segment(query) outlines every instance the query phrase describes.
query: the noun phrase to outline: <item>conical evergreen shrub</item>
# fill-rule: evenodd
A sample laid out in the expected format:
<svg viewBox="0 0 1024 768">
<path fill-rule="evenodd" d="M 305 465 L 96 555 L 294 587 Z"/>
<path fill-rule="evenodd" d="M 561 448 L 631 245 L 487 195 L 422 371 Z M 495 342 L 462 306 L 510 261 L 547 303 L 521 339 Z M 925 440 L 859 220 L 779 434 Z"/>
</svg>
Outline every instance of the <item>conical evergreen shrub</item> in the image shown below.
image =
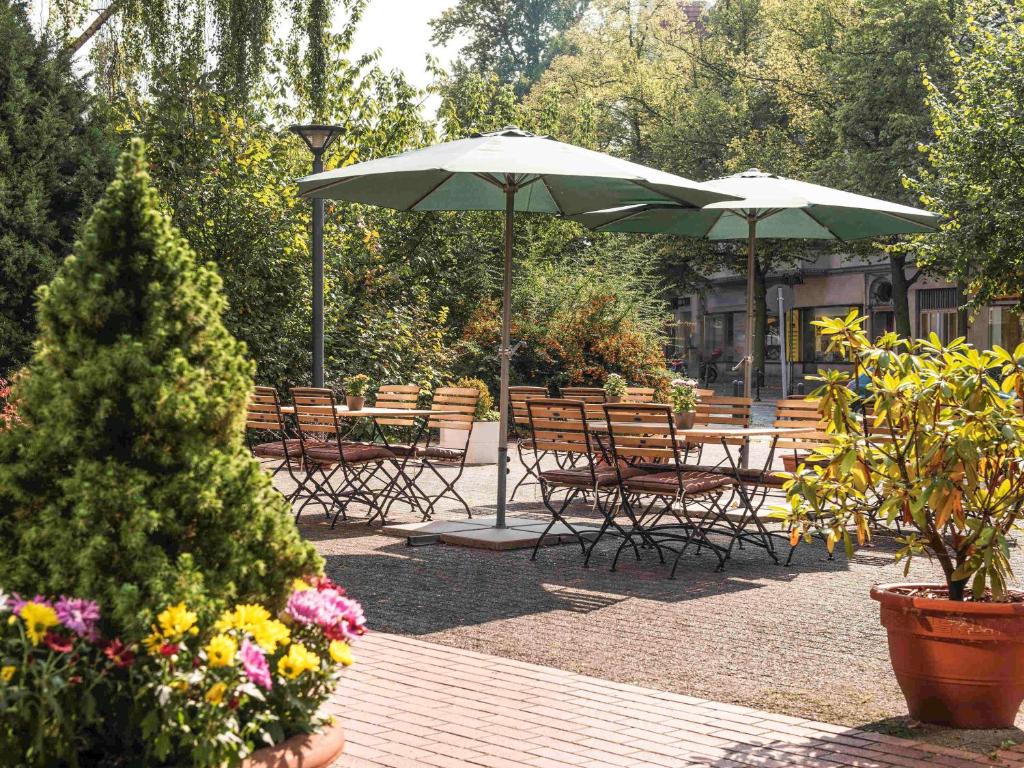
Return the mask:
<svg viewBox="0 0 1024 768">
<path fill-rule="evenodd" d="M 282 601 L 293 577 L 319 569 L 319 557 L 298 535 L 287 504 L 243 446 L 244 407 L 253 385 L 253 365 L 246 359 L 244 345 L 230 335 L 221 320 L 226 304 L 213 266 L 197 264 L 193 252 L 164 213 L 147 173 L 142 142 L 136 140 L 120 160 L 118 173 L 95 208 L 82 237 L 49 286 L 40 289 L 39 334 L 27 374 L 15 390 L 23 423 L 0 436 L 0 588 L 28 593 L 63 593 L 97 599 L 118 631 L 142 631 L 166 603 L 184 598 L 194 608 L 210 611 L 236 600 Z"/>
</svg>

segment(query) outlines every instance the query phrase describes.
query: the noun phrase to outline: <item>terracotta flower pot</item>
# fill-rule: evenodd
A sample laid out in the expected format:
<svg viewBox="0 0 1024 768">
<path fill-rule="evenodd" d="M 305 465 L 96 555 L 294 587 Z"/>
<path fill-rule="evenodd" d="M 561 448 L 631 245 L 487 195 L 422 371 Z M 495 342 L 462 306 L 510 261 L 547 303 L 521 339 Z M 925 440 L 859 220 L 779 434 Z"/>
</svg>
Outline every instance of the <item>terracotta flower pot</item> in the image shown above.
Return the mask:
<svg viewBox="0 0 1024 768">
<path fill-rule="evenodd" d="M 621 395 L 606 395 L 606 402 L 611 403 L 621 403 Z"/>
<path fill-rule="evenodd" d="M 254 752 L 242 761 L 241 768 L 327 768 L 342 753 L 345 743 L 344 733 L 339 720 L 317 733 L 296 735 L 275 746 L 263 748 Z"/>
<path fill-rule="evenodd" d="M 349 411 L 357 411 L 363 408 L 365 401 L 365 396 L 356 396 L 348 395 L 346 398 L 346 405 Z"/>
<path fill-rule="evenodd" d="M 881 604 L 881 623 L 887 629 L 891 663 L 908 705 L 910 716 L 919 721 L 960 728 L 983 729 L 1012 727 L 1024 696 L 1024 603 L 1004 603 L 962 602 L 901 594 L 896 589 L 923 588 L 945 591 L 945 585 L 889 584 L 872 587 L 871 596 Z"/>
<path fill-rule="evenodd" d="M 693 411 L 681 411 L 674 413 L 675 426 L 679 429 L 692 429 L 694 426 L 696 413 Z"/>
</svg>

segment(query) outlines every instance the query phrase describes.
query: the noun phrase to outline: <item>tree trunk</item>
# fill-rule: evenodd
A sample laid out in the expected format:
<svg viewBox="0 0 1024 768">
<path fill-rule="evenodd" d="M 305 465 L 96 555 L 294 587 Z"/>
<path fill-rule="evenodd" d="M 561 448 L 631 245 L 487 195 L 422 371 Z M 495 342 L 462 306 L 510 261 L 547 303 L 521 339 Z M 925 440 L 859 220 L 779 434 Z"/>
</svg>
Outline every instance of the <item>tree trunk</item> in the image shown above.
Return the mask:
<svg viewBox="0 0 1024 768">
<path fill-rule="evenodd" d="M 754 374 L 754 380 L 756 383 L 764 369 L 765 361 L 767 321 L 766 272 L 759 257 L 754 260 L 754 332 L 751 346 L 753 358 L 752 367 Z"/>
<path fill-rule="evenodd" d="M 912 334 L 909 304 L 909 290 L 910 284 L 906 275 L 906 255 L 890 253 L 889 256 L 893 297 L 894 316 L 896 333 L 903 338 L 910 338 Z"/>
<path fill-rule="evenodd" d="M 89 26 L 73 41 L 68 45 L 67 50 L 69 54 L 73 55 L 79 51 L 101 28 L 124 4 L 126 0 L 110 0 L 109 5 L 101 11 Z"/>
</svg>

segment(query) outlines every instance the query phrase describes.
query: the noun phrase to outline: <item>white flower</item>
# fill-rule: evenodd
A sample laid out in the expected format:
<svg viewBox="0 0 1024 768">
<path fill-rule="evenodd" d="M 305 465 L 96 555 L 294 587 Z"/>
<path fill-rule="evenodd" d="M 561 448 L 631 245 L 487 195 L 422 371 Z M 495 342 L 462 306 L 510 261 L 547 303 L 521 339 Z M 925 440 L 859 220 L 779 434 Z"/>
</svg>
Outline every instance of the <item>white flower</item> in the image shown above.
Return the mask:
<svg viewBox="0 0 1024 768">
<path fill-rule="evenodd" d="M 10 595 L 0 588 L 0 612 L 3 612 L 9 610 L 11 602 L 10 599 Z"/>
</svg>

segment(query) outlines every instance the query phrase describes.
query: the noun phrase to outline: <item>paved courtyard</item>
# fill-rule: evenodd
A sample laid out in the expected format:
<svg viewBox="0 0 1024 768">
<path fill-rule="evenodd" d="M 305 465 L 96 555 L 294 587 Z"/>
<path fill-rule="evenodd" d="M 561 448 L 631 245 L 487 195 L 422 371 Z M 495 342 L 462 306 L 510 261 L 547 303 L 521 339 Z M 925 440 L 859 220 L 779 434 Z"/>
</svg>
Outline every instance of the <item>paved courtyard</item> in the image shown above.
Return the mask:
<svg viewBox="0 0 1024 768">
<path fill-rule="evenodd" d="M 528 551 L 495 552 L 442 545 L 412 547 L 354 519 L 332 530 L 321 514 L 307 509 L 299 527 L 324 556 L 328 573 L 365 603 L 369 624 L 376 630 L 608 681 L 761 710 L 803 720 L 830 723 L 986 753 L 1011 743 L 1024 743 L 1024 731 L 1018 728 L 995 732 L 959 732 L 921 726 L 906 719 L 904 702 L 889 665 L 885 635 L 868 592 L 873 583 L 903 580 L 902 567 L 894 564 L 892 539 L 880 537 L 848 562 L 842 554 L 829 562 L 822 544 L 801 545 L 790 567 L 775 565 L 758 548 L 736 551 L 723 573 L 715 572 L 715 560 L 708 552 L 684 556 L 675 581 L 649 552 L 640 561 L 624 556 L 616 573 L 609 570 L 615 543 L 600 544 L 589 569 L 582 569 L 579 548 L 568 543 L 542 549 L 537 561 L 530 563 Z M 494 514 L 494 467 L 469 467 L 459 487 L 480 515 Z M 522 490 L 509 510 L 514 515 L 546 519 L 535 488 Z M 916 579 L 938 578 L 938 570 L 921 560 L 912 572 Z M 439 517 L 464 518 L 460 506 L 446 505 Z M 403 509 L 391 514 L 395 522 L 411 522 L 418 517 Z M 1024 559 L 1017 549 L 1012 556 L 1018 573 L 1024 573 Z M 755 463 L 765 448 L 762 444 L 753 450 Z M 523 470 L 517 463 L 512 469 L 513 482 Z M 579 508 L 574 517 L 585 519 L 587 510 Z"/>
<path fill-rule="evenodd" d="M 718 768 L 812 766 L 819 768 L 854 766 L 864 768 L 972 768 L 1020 765 L 1024 756 L 1008 754 L 997 760 L 959 750 L 672 693 L 628 685 L 485 654 L 445 647 L 398 635 L 371 634 L 358 643 L 358 664 L 349 670 L 331 708 L 344 722 L 348 745 L 336 768 L 423 767 L 560 768 L 567 765 L 591 768 Z"/>
</svg>

